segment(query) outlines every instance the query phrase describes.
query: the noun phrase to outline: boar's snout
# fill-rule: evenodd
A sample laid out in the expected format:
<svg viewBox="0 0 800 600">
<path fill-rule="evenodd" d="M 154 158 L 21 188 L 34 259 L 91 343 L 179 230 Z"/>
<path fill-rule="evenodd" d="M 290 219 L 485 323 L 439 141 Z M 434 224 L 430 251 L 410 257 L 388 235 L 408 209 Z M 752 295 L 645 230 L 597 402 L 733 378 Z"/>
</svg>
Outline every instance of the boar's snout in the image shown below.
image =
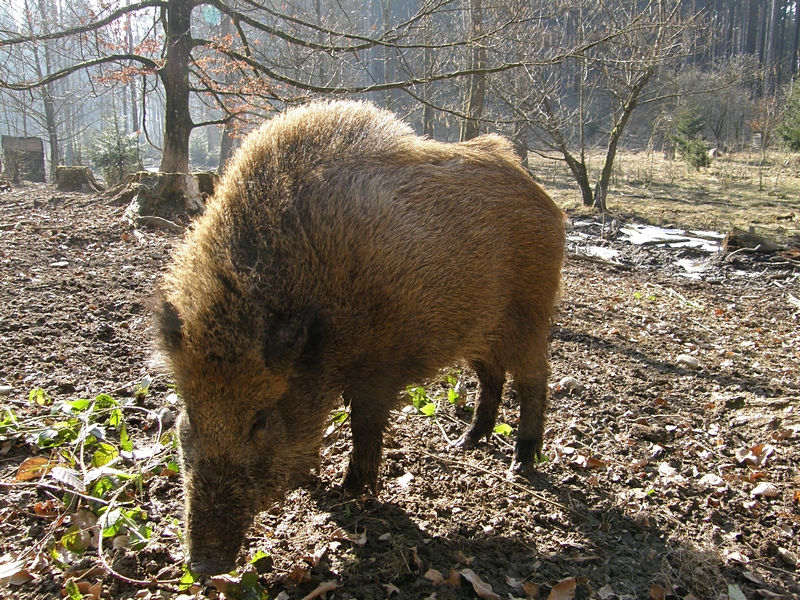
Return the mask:
<svg viewBox="0 0 800 600">
<path fill-rule="evenodd" d="M 196 573 L 211 575 L 227 573 L 235 569 L 235 561 L 248 528 L 252 524 L 255 511 L 253 499 L 253 482 L 247 475 L 245 469 L 224 460 L 217 462 L 199 461 L 200 463 L 186 469 L 185 478 L 187 497 L 187 511 L 186 516 L 188 551 L 187 565 Z"/>
</svg>

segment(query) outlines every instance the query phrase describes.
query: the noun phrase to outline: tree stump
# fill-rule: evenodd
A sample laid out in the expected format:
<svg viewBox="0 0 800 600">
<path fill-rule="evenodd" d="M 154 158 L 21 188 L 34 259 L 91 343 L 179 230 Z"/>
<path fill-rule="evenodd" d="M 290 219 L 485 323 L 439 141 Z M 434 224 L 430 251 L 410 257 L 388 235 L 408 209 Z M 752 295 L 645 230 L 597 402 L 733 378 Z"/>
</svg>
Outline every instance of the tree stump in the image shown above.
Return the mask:
<svg viewBox="0 0 800 600">
<path fill-rule="evenodd" d="M 100 192 L 105 189 L 96 181 L 92 172 L 89 167 L 74 167 L 58 166 L 56 169 L 56 181 L 58 190 L 67 191 L 81 191 L 86 187 L 89 191 Z"/>
<path fill-rule="evenodd" d="M 176 215 L 197 215 L 204 211 L 206 199 L 212 194 L 219 177 L 212 173 L 195 173 L 191 174 L 173 173 L 152 173 L 143 171 L 127 177 L 105 194 L 111 197 L 108 204 L 127 207 L 123 216 L 136 225 L 138 217 L 159 217 L 168 219 Z"/>
<path fill-rule="evenodd" d="M 18 137 L 2 135 L 3 160 L 5 169 L 3 175 L 14 183 L 18 183 L 22 180 L 37 182 L 46 182 L 45 172 L 44 149 L 43 141 L 36 137 Z"/>
</svg>

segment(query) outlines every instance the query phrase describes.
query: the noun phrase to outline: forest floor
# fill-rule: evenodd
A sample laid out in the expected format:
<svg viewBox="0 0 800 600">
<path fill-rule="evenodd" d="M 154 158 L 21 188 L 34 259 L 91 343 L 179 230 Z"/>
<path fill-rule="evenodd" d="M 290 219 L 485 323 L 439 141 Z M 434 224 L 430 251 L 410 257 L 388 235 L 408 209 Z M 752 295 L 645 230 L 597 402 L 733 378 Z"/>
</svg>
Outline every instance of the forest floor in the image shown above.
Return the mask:
<svg viewBox="0 0 800 600">
<path fill-rule="evenodd" d="M 343 500 L 336 492 L 349 452 L 349 424 L 334 414 L 315 480 L 257 518 L 234 575 L 194 581 L 182 570 L 182 496 L 172 424 L 178 407 L 169 379 L 149 367 L 148 300 L 181 233 L 143 228 L 134 232 L 102 198 L 29 183 L 0 195 L 0 598 L 258 598 L 383 598 L 720 599 L 799 598 L 800 522 L 800 265 L 787 258 L 744 253 L 729 255 L 603 239 L 597 218 L 576 218 L 563 278 L 563 297 L 553 326 L 551 394 L 543 464 L 527 479 L 508 473 L 518 412 L 511 389 L 505 395 L 496 436 L 473 451 L 459 452 L 452 443 L 467 427 L 477 391 L 474 375 L 456 366 L 393 415 L 386 435 L 381 492 L 373 499 Z M 587 242 L 619 251 L 614 263 L 575 255 Z M 704 266 L 700 273 L 686 273 L 682 259 Z M 461 401 L 448 402 L 453 386 L 461 392 Z"/>
</svg>

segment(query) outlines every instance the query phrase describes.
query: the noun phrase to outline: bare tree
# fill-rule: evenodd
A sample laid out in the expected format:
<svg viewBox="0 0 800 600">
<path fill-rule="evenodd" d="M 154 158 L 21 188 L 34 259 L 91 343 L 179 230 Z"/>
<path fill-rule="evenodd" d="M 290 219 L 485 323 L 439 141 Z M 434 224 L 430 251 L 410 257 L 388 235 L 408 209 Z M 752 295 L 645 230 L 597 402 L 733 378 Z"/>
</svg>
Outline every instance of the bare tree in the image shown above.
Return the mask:
<svg viewBox="0 0 800 600">
<path fill-rule="evenodd" d="M 579 2 L 568 11 L 542 18 L 543 35 L 549 49 L 558 45 L 567 58 L 555 68 L 541 60 L 539 66 L 526 68 L 524 78 L 492 77 L 492 87 L 513 115 L 514 129 L 529 125 L 532 137 L 531 149 L 553 159 L 562 160 L 567 164 L 579 188 L 583 204 L 604 210 L 618 147 L 633 113 L 643 103 L 655 102 L 661 95 L 661 89 L 652 85 L 657 70 L 675 68 L 691 49 L 686 43 L 701 15 L 688 13 L 680 0 L 654 0 L 644 3 L 631 3 L 604 0 Z M 593 183 L 587 161 L 588 150 L 597 146 L 604 147 L 604 160 L 597 178 Z"/>
</svg>

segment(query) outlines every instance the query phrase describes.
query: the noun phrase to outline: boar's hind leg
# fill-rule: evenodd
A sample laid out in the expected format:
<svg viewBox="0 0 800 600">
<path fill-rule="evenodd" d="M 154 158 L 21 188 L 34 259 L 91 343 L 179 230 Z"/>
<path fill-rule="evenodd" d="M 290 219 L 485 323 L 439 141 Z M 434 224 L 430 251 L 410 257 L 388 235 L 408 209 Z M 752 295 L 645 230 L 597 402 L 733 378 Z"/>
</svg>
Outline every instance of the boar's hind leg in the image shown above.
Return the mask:
<svg viewBox="0 0 800 600">
<path fill-rule="evenodd" d="M 515 373 L 515 385 L 520 406 L 520 419 L 512 469 L 521 473 L 529 473 L 533 468 L 536 458 L 540 458 L 543 442 L 545 415 L 547 406 L 546 387 L 546 375 L 529 378 L 518 377 Z"/>
<path fill-rule="evenodd" d="M 367 487 L 377 494 L 379 468 L 381 459 L 382 441 L 382 435 L 389 413 L 389 409 L 382 406 L 380 399 L 371 394 L 350 394 L 345 395 L 351 406 L 352 451 L 346 476 L 343 485 L 345 493 L 351 495 L 358 495 Z"/>
<path fill-rule="evenodd" d="M 482 362 L 471 363 L 472 368 L 476 371 L 481 387 L 481 391 L 470 428 L 460 439 L 457 444 L 461 449 L 469 449 L 474 447 L 484 438 L 489 438 L 493 431 L 501 399 L 502 391 L 505 380 L 505 372 L 503 368 L 495 364 L 490 364 Z"/>
</svg>

